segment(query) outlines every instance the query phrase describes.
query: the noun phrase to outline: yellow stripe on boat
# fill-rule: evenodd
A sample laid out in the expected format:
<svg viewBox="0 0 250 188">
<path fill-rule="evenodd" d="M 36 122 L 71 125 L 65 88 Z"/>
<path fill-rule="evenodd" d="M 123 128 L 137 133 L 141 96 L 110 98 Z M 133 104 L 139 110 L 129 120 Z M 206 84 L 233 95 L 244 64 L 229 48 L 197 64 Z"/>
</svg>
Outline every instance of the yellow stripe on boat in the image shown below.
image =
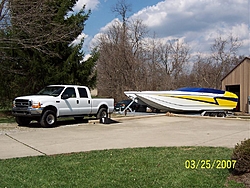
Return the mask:
<svg viewBox="0 0 250 188">
<path fill-rule="evenodd" d="M 228 100 L 220 98 L 218 98 L 216 99 L 219 105 L 222 106 L 230 107 L 235 108 L 237 106 L 237 102 L 235 101 Z"/>
<path fill-rule="evenodd" d="M 170 97 L 177 98 L 181 99 L 190 100 L 201 102 L 212 104 L 217 104 L 217 103 L 214 99 L 213 97 L 200 96 L 186 95 L 187 96 L 183 95 L 172 95 L 162 94 L 164 95 L 160 95 L 158 96 Z"/>
<path fill-rule="evenodd" d="M 231 92 L 225 91 L 224 96 L 224 97 L 228 97 L 237 99 L 239 97 L 237 95 Z"/>
<path fill-rule="evenodd" d="M 208 103 L 216 103 L 216 100 L 215 102 L 214 98 L 203 96 L 170 96 L 173 97 L 183 99 L 193 100 L 196 101 Z"/>
<path fill-rule="evenodd" d="M 233 100 L 228 100 L 222 98 L 218 98 L 216 99 L 220 106 L 225 106 L 234 108 L 236 107 L 238 102 Z M 225 97 L 227 97 L 228 99 L 232 98 L 230 99 L 238 99 L 238 96 L 235 94 L 231 92 L 225 91 L 224 96 Z"/>
</svg>

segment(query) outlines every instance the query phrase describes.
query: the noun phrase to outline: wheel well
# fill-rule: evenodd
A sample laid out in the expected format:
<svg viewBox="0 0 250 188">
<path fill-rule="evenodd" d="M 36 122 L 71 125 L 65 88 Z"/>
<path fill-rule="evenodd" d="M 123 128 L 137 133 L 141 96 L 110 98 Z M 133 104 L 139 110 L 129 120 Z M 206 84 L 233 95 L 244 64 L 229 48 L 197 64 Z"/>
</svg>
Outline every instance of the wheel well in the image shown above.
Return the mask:
<svg viewBox="0 0 250 188">
<path fill-rule="evenodd" d="M 48 106 L 43 109 L 43 113 L 48 110 L 51 110 L 55 112 L 56 115 L 57 113 L 57 108 L 54 106 Z"/>
<path fill-rule="evenodd" d="M 103 105 L 100 106 L 98 112 L 99 112 L 101 108 L 106 108 L 104 109 L 108 110 L 108 106 L 103 104 Z"/>
<path fill-rule="evenodd" d="M 100 109 L 105 108 L 108 112 L 108 106 L 104 104 L 100 106 L 97 112 L 96 116 L 97 116 L 100 110 Z"/>
</svg>

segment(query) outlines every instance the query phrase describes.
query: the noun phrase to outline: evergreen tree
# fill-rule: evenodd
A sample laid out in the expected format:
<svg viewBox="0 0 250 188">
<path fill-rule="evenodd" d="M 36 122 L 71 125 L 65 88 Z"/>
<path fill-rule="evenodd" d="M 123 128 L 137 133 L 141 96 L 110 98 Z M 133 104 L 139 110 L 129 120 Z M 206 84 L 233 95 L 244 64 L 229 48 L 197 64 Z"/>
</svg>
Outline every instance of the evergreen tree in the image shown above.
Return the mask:
<svg viewBox="0 0 250 188">
<path fill-rule="evenodd" d="M 4 38 L 5 43 L 1 42 L 0 47 L 3 47 L 0 55 L 4 53 L 4 56 L 0 57 L 1 74 L 0 75 L 1 82 L 0 87 L 0 98 L 4 100 L 0 101 L 0 106 L 8 105 L 15 96 L 35 93 L 46 85 L 53 84 L 76 84 L 85 85 L 90 87 L 94 87 L 96 79 L 95 64 L 99 54 L 94 50 L 91 58 L 83 62 L 84 54 L 81 50 L 83 41 L 77 45 L 70 45 L 78 35 L 80 35 L 84 29 L 85 23 L 91 12 L 85 12 L 85 6 L 77 13 L 73 13 L 72 9 L 77 0 L 47 0 L 27 2 L 26 0 L 10 0 L 10 8 L 11 26 L 4 30 L 1 30 L 0 37 Z M 39 10 L 40 17 L 31 14 Z M 21 17 L 25 17 L 28 24 Z M 16 41 L 12 43 L 8 41 Z"/>
</svg>

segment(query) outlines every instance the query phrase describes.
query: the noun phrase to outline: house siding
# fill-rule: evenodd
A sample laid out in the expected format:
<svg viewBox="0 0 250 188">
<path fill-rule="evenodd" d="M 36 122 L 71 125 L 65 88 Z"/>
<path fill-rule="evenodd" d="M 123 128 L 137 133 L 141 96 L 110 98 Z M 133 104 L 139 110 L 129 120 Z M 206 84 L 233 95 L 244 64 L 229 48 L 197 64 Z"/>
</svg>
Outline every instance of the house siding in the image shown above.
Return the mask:
<svg viewBox="0 0 250 188">
<path fill-rule="evenodd" d="M 237 65 L 227 76 L 222 79 L 222 89 L 225 90 L 226 88 L 226 86 L 235 85 L 240 85 L 240 111 L 243 112 L 249 112 L 250 109 L 248 109 L 248 96 L 250 96 L 250 58 L 247 57 Z"/>
</svg>

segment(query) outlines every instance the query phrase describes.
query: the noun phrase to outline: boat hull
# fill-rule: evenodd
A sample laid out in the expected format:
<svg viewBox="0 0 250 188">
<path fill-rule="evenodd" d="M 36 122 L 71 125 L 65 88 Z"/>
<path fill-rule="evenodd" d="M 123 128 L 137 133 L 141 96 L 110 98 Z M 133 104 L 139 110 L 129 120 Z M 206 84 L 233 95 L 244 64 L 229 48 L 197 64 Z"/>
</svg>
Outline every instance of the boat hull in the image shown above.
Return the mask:
<svg viewBox="0 0 250 188">
<path fill-rule="evenodd" d="M 140 91 L 142 92 L 132 91 L 124 92 L 129 98 L 133 99 L 138 100 L 138 103 L 143 103 L 153 108 L 165 111 L 181 112 L 185 111 L 189 111 L 222 110 L 233 110 L 237 106 L 238 98 L 235 94 L 230 92 L 218 90 L 213 91 L 221 91 L 214 93 L 205 92 L 183 91 Z"/>
</svg>

